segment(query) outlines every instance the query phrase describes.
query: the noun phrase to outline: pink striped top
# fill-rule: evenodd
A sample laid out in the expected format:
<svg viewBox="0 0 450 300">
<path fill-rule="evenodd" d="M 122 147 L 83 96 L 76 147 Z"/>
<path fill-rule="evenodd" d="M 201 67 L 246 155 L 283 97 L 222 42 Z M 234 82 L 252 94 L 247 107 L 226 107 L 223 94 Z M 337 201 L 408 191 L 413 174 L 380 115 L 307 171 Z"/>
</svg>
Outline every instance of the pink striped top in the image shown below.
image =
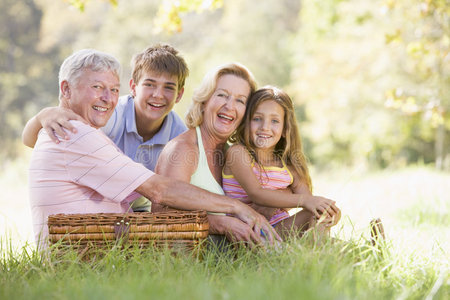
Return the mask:
<svg viewBox="0 0 450 300">
<path fill-rule="evenodd" d="M 49 215 L 59 213 L 115 213 L 126 212 L 129 208 L 129 202 L 141 195 L 133 191 L 154 174 L 142 165 L 133 161 L 119 150 L 110 139 L 99 130 L 78 121 L 71 121 L 78 131 L 77 135 L 69 132 L 70 140 L 61 139 L 59 144 L 53 143 L 44 130 L 40 131 L 38 139 L 32 155 L 29 171 L 29 195 L 36 241 L 43 245 L 48 232 L 47 225 L 47 219 Z"/>
<path fill-rule="evenodd" d="M 293 176 L 283 161 L 283 167 L 266 167 L 262 166 L 263 171 L 259 166 L 252 162 L 252 169 L 263 189 L 278 190 L 285 189 L 293 183 Z M 234 198 L 238 199 L 244 203 L 248 204 L 252 204 L 246 192 L 232 174 L 230 175 L 223 174 L 223 178 L 222 182 L 225 195 Z M 281 208 L 276 210 L 268 222 L 273 226 L 282 221 L 290 217 L 290 216 L 286 209 Z"/>
<path fill-rule="evenodd" d="M 258 179 L 263 189 L 267 189 L 274 190 L 285 189 L 293 183 L 293 177 L 291 173 L 283 161 L 283 167 L 266 167 L 262 166 L 263 171 L 256 163 L 252 163 L 252 168 L 253 172 Z M 223 174 L 223 189 L 226 195 L 230 197 L 238 199 L 247 204 L 251 204 L 251 202 L 248 198 L 248 195 L 233 175 L 229 175 Z"/>
</svg>

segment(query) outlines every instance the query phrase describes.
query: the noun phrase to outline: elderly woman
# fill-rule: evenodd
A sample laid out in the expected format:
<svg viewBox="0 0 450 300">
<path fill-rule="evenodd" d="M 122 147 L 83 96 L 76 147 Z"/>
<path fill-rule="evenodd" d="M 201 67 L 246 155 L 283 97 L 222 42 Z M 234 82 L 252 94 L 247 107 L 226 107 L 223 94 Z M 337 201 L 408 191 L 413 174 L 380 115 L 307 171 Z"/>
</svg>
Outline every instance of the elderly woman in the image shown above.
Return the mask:
<svg viewBox="0 0 450 300">
<path fill-rule="evenodd" d="M 218 194 L 224 194 L 221 185 L 225 154 L 228 139 L 240 124 L 245 114 L 247 100 L 256 87 L 256 83 L 250 71 L 242 65 L 237 63 L 232 63 L 215 68 L 205 76 L 200 86 L 194 93 L 191 106 L 187 112 L 186 121 L 188 131 L 180 135 L 168 143 L 160 155 L 155 172 L 168 177 L 184 181 Z M 210 233 L 224 235 L 231 241 L 260 241 L 259 233 L 255 233 L 249 226 L 240 220 L 231 216 L 209 213 Z M 163 208 L 154 204 L 151 211 L 158 211 Z"/>
<path fill-rule="evenodd" d="M 228 138 L 234 131 L 244 116 L 247 99 L 251 92 L 255 90 L 255 83 L 252 75 L 246 68 L 238 64 L 230 64 L 207 75 L 203 84 L 196 94 L 193 106 L 189 112 L 187 124 L 191 129 L 173 142 L 168 144 L 163 156 L 159 161 L 158 171 L 163 175 L 188 182 L 215 193 L 224 195 L 220 185 L 224 154 L 224 147 Z M 253 228 L 237 218 L 229 217 L 222 214 L 210 215 L 212 233 L 227 234 L 230 238 L 252 242 L 261 242 L 260 231 L 266 232 L 269 241 L 273 241 L 273 236 L 279 238 L 265 218 L 254 211 L 245 207 L 252 219 L 245 221 L 254 226 Z M 55 108 L 50 115 L 44 118 L 46 123 L 53 123 L 60 124 L 60 131 L 64 128 L 70 129 L 65 125 L 69 119 L 79 119 L 73 112 Z M 29 122 L 34 125 L 24 130 L 24 136 L 33 143 L 28 145 L 33 147 L 37 133 L 42 126 L 40 121 L 35 117 Z M 160 87 L 150 94 L 150 98 L 161 97 Z M 126 124 L 134 124 L 133 120 L 127 120 Z M 158 209 L 154 204 L 153 211 Z M 225 202 L 224 206 L 230 204 Z"/>
</svg>

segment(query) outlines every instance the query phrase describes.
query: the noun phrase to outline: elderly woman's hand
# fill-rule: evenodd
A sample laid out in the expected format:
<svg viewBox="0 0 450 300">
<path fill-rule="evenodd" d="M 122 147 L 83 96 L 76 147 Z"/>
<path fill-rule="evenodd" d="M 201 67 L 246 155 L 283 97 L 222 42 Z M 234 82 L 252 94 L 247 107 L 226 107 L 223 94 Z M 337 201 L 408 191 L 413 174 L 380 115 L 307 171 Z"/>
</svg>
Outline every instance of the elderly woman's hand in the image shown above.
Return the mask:
<svg viewBox="0 0 450 300">
<path fill-rule="evenodd" d="M 215 234 L 224 234 L 229 241 L 236 242 L 246 242 L 249 246 L 258 245 L 264 245 L 263 241 L 263 237 L 261 235 L 261 229 L 254 230 L 255 227 L 251 227 L 239 219 L 234 217 L 229 216 L 215 215 L 207 215 L 210 223 L 210 233 Z M 278 239 L 279 237 L 269 224 L 267 225 L 260 226 L 257 228 L 264 228 L 264 231 L 269 232 Z M 254 221 L 257 223 L 262 222 L 259 219 Z M 268 236 L 267 234 L 264 235 Z"/>
<path fill-rule="evenodd" d="M 238 218 L 252 228 L 254 232 L 258 237 L 258 241 L 261 242 L 260 236 L 262 232 L 267 240 L 268 240 L 269 244 L 273 244 L 275 240 L 282 241 L 281 237 L 278 235 L 274 229 L 269 223 L 265 217 L 258 213 L 246 204 L 243 204 L 236 214 L 237 219 Z"/>
<path fill-rule="evenodd" d="M 255 244 L 261 244 L 262 240 L 260 234 L 255 233 L 250 226 L 238 219 L 233 217 L 229 217 L 226 221 L 224 233 L 228 240 L 232 242 L 246 242 L 251 246 Z"/>
</svg>

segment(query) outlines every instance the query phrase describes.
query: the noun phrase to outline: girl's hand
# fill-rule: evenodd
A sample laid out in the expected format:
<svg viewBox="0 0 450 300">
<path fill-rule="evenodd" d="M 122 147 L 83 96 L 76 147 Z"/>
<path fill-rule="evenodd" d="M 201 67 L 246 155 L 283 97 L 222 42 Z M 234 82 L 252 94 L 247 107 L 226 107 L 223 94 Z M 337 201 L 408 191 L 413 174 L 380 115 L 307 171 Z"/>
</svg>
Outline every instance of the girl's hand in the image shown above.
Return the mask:
<svg viewBox="0 0 450 300">
<path fill-rule="evenodd" d="M 73 120 L 77 120 L 86 123 L 86 122 L 82 117 L 71 110 L 67 108 L 59 107 L 50 107 L 42 110 L 36 117 L 38 121 L 42 126 L 49 136 L 53 142 L 58 143 L 60 142 L 58 136 L 63 138 L 67 140 L 69 137 L 65 131 L 66 130 L 76 133 L 77 131 L 75 127 L 68 121 Z"/>
<path fill-rule="evenodd" d="M 322 216 L 317 222 L 322 224 L 329 228 L 337 224 L 339 221 L 341 217 L 341 213 L 339 209 L 339 212 L 335 215 L 334 216 L 322 215 Z"/>
<path fill-rule="evenodd" d="M 312 212 L 316 218 L 320 219 L 323 214 L 327 218 L 333 218 L 337 220 L 332 222 L 338 222 L 340 218 L 340 211 L 335 204 L 336 202 L 332 200 L 320 196 L 306 195 L 302 195 L 301 206 L 308 210 Z"/>
</svg>

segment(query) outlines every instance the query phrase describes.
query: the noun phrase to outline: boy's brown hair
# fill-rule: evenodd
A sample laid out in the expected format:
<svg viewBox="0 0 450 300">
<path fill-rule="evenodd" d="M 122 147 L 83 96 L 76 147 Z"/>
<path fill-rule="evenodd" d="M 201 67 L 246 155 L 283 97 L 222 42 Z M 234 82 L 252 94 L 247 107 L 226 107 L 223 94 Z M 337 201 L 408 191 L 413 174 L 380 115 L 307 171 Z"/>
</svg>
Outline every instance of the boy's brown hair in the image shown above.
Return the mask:
<svg viewBox="0 0 450 300">
<path fill-rule="evenodd" d="M 185 81 L 189 74 L 189 70 L 185 61 L 178 51 L 168 44 L 157 44 L 147 48 L 143 52 L 136 54 L 133 58 L 131 63 L 132 71 L 132 79 L 137 84 L 142 77 L 144 72 L 155 72 L 158 74 L 168 74 L 172 76 L 177 76 L 178 82 L 178 89 L 180 90 L 184 87 Z"/>
</svg>

